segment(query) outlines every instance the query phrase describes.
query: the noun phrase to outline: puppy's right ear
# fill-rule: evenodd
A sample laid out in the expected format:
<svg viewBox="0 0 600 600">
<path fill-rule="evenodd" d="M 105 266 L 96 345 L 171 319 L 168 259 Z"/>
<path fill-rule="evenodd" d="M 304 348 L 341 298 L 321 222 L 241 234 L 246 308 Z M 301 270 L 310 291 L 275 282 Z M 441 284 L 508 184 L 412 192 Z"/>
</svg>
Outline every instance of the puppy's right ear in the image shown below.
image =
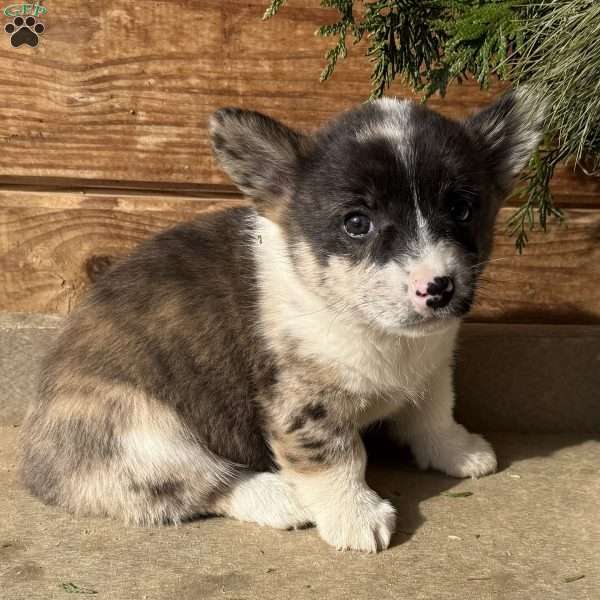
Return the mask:
<svg viewBox="0 0 600 600">
<path fill-rule="evenodd" d="M 220 165 L 243 193 L 257 200 L 270 204 L 291 198 L 295 181 L 299 161 L 308 146 L 308 137 L 293 130 L 277 121 L 259 113 L 235 108 L 223 108 L 210 115 L 209 128 L 213 150 Z"/>
</svg>

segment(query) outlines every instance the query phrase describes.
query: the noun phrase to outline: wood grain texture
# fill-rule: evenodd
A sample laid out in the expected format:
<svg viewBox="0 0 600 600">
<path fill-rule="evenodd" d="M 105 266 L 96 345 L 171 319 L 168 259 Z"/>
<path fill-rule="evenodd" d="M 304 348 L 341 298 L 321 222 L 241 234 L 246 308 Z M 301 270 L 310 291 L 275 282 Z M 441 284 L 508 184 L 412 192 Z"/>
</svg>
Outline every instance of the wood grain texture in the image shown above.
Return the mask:
<svg viewBox="0 0 600 600">
<path fill-rule="evenodd" d="M 203 212 L 243 203 L 239 197 L 198 198 L 128 195 L 0 191 L 0 310 L 22 312 L 67 313 L 79 299 L 98 269 L 102 269 L 105 260 L 125 255 L 140 242 L 152 234 Z M 600 227 L 600 211 L 570 210 L 568 225 L 553 228 L 548 234 L 534 233 L 523 257 L 516 254 L 513 239 L 505 236 L 503 226 L 499 223 L 494 255 L 484 278 L 472 319 L 477 321 L 579 323 L 600 323 Z M 513 209 L 503 209 L 500 220 L 505 220 Z"/>
<path fill-rule="evenodd" d="M 369 93 L 370 64 L 364 56 L 365 44 L 351 48 L 351 58 L 340 63 L 333 81 L 321 84 L 317 81 L 329 42 L 313 35 L 319 24 L 335 18 L 336 12 L 319 8 L 319 0 L 291 0 L 275 19 L 266 23 L 260 20 L 268 0 L 157 0 L 83 2 L 79 0 L 66 0 L 48 5 L 45 34 L 38 47 L 11 48 L 8 35 L 0 38 L 0 97 L 3 107 L 0 113 L 0 178 L 78 178 L 86 180 L 154 182 L 159 189 L 163 184 L 181 183 L 201 186 L 230 184 L 214 163 L 207 144 L 206 125 L 208 114 L 218 107 L 231 104 L 264 111 L 295 126 L 309 130 L 343 109 L 363 101 Z M 453 87 L 445 100 L 434 98 L 430 104 L 450 116 L 462 116 L 491 100 L 497 89 L 482 93 L 474 84 Z M 562 170 L 554 183 L 560 201 L 586 205 L 600 200 L 600 182 Z M 406 96 L 407 90 L 397 85 L 389 93 Z"/>
<path fill-rule="evenodd" d="M 567 210 L 565 224 L 552 223 L 548 232 L 534 231 L 529 234 L 529 242 L 522 256 L 516 255 L 514 238 L 507 236 L 505 224 L 513 209 L 502 209 L 498 222 L 494 251 L 487 269 L 483 275 L 473 319 L 481 321 L 499 321 L 517 323 L 600 323 L 600 252 L 600 210 Z"/>
<path fill-rule="evenodd" d="M 25 192 L 0 192 L 0 310 L 24 312 L 68 313 L 82 295 L 96 266 L 106 258 L 113 259 L 124 255 L 142 241 L 158 231 L 192 218 L 200 212 L 219 209 L 241 201 L 172 199 L 159 197 L 116 196 L 96 194 L 23 193 Z"/>
</svg>

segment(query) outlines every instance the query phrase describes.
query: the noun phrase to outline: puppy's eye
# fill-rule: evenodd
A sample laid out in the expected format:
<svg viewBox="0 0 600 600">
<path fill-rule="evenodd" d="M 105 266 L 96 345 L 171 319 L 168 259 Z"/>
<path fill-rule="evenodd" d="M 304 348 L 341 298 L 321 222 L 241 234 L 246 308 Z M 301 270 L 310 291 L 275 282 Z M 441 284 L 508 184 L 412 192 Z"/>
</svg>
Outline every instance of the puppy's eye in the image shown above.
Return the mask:
<svg viewBox="0 0 600 600">
<path fill-rule="evenodd" d="M 470 221 L 472 214 L 471 206 L 466 200 L 458 199 L 453 199 L 450 205 L 450 214 L 453 220 L 457 222 L 464 223 Z"/>
<path fill-rule="evenodd" d="M 345 217 L 344 228 L 348 235 L 354 238 L 361 238 L 365 236 L 373 229 L 373 225 L 371 219 L 366 215 L 362 213 L 351 213 Z"/>
</svg>

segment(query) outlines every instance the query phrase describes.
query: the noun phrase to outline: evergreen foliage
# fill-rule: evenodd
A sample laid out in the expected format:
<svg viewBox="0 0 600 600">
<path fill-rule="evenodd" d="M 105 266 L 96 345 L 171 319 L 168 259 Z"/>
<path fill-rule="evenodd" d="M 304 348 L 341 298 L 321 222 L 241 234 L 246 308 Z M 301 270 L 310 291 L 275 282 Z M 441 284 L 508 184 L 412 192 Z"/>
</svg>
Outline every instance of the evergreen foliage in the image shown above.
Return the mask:
<svg viewBox="0 0 600 600">
<path fill-rule="evenodd" d="M 515 193 L 523 203 L 510 220 L 509 229 L 516 238 L 516 246 L 521 252 L 527 241 L 527 232 L 537 225 L 545 230 L 551 217 L 562 219 L 562 211 L 554 205 L 549 183 L 559 161 L 576 164 L 590 176 L 600 176 L 600 0 L 321 0 L 321 6 L 337 9 L 340 18 L 335 22 L 321 26 L 317 32 L 320 36 L 333 38 L 334 43 L 327 53 L 321 80 L 331 78 L 338 60 L 346 57 L 348 41 L 368 40 L 367 54 L 373 62 L 370 98 L 380 98 L 395 79 L 399 78 L 421 93 L 424 101 L 436 93 L 444 95 L 449 85 L 472 77 L 485 89 L 494 77 L 509 81 L 516 87 L 526 84 L 535 96 L 548 107 L 544 143 L 532 158 Z M 263 18 L 272 18 L 287 0 L 273 0 Z"/>
</svg>

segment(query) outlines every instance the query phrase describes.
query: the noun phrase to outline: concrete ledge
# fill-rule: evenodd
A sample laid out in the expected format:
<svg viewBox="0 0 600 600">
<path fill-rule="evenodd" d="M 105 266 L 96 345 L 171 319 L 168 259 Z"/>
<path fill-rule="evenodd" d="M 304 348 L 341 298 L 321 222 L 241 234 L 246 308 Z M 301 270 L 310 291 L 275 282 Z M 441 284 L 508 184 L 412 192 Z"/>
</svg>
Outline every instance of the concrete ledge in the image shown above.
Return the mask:
<svg viewBox="0 0 600 600">
<path fill-rule="evenodd" d="M 462 329 L 457 357 L 457 418 L 473 430 L 486 431 L 545 432 L 562 432 L 573 431 L 600 432 L 600 326 L 554 325 L 518 325 L 465 323 Z"/>
<path fill-rule="evenodd" d="M 457 363 L 457 415 L 459 420 L 475 431 L 562 432 L 600 432 L 600 326 L 475 324 L 464 323 L 461 335 Z M 0 424 L 20 424 L 28 401 L 34 392 L 39 360 L 60 328 L 62 318 L 51 315 L 17 315 L 0 313 L 0 400 Z"/>
<path fill-rule="evenodd" d="M 38 330 L 53 329 L 59 329 L 65 318 L 57 315 L 34 314 L 21 313 L 0 313 L 0 331 L 28 329 Z"/>
<path fill-rule="evenodd" d="M 35 315 L 0 313 L 0 424 L 17 425 L 23 420 L 29 400 L 35 392 L 39 362 L 50 343 L 58 333 L 63 319 L 53 315 Z"/>
</svg>

